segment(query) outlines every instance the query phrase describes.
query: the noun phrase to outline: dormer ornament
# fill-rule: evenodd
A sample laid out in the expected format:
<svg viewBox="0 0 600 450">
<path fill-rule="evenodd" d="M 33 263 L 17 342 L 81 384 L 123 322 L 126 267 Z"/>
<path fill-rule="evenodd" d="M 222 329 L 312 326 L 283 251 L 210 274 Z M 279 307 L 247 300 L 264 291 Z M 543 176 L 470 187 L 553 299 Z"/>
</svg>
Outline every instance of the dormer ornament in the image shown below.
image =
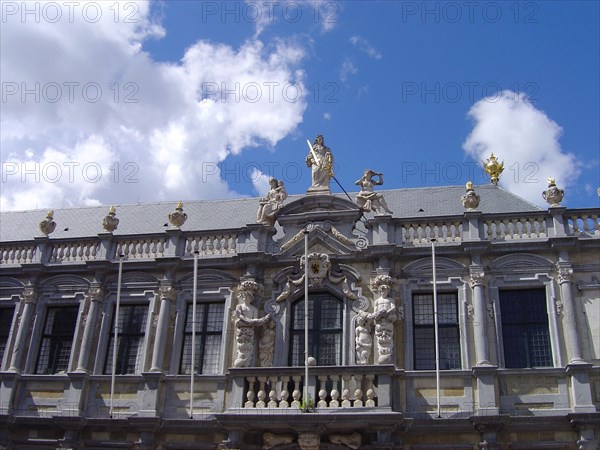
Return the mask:
<svg viewBox="0 0 600 450">
<path fill-rule="evenodd" d="M 551 177 L 548 177 L 548 189 L 542 192 L 542 197 L 549 203 L 551 207 L 555 207 L 560 206 L 560 202 L 563 200 L 564 194 L 564 190 L 558 188 L 556 184 L 555 179 Z"/>
<path fill-rule="evenodd" d="M 484 169 L 487 174 L 491 177 L 491 182 L 495 187 L 498 183 L 499 179 L 501 173 L 503 172 L 504 168 L 503 162 L 499 162 L 492 152 L 489 159 L 484 162 Z"/>
<path fill-rule="evenodd" d="M 176 210 L 168 215 L 169 222 L 172 224 L 172 229 L 178 229 L 184 224 L 187 219 L 187 214 L 183 212 L 183 202 L 179 201 L 176 206 Z"/>
<path fill-rule="evenodd" d="M 45 219 L 45 220 L 41 221 L 39 225 L 39 227 L 42 233 L 46 236 L 47 236 L 52 233 L 55 229 L 56 228 L 56 224 L 53 220 L 53 216 L 54 212 L 53 210 L 49 210 Z"/>
<path fill-rule="evenodd" d="M 461 198 L 461 203 L 465 209 L 472 210 L 476 209 L 479 205 L 480 201 L 480 197 L 474 190 L 473 184 L 470 180 L 466 184 L 466 192 Z"/>
<path fill-rule="evenodd" d="M 103 225 L 102 223 L 104 230 L 111 232 L 111 233 L 117 229 L 119 223 L 119 219 L 116 216 L 116 207 L 112 205 L 109 209 L 108 215 L 103 219 Z"/>
</svg>

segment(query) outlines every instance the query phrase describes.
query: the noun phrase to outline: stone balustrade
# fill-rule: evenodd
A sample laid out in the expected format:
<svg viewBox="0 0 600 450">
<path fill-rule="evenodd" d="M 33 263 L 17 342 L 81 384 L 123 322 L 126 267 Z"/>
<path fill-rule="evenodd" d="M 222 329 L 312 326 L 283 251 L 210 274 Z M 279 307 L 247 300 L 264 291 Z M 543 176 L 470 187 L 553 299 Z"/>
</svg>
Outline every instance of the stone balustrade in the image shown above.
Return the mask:
<svg viewBox="0 0 600 450">
<path fill-rule="evenodd" d="M 68 241 L 66 242 L 58 242 L 51 247 L 51 253 L 48 261 L 52 263 L 71 262 L 75 262 L 95 260 L 99 253 L 100 243 L 99 241 Z"/>
<path fill-rule="evenodd" d="M 35 244 L 16 244 L 0 246 L 0 264 L 24 264 L 33 262 L 36 253 L 37 247 Z"/>
<path fill-rule="evenodd" d="M 565 215 L 567 219 L 568 231 L 569 235 L 580 237 L 596 237 L 600 236 L 600 223 L 598 211 L 592 210 L 569 210 Z"/>
<path fill-rule="evenodd" d="M 238 237 L 236 233 L 229 234 L 209 235 L 191 235 L 186 237 L 184 256 L 191 256 L 195 253 L 198 252 L 201 257 L 214 256 L 227 256 L 237 254 L 237 241 Z"/>
<path fill-rule="evenodd" d="M 414 221 L 400 224 L 402 243 L 421 244 L 428 244 L 433 238 L 439 243 L 457 243 L 461 242 L 462 236 L 462 219 L 447 219 L 449 220 L 431 221 L 424 222 Z"/>
<path fill-rule="evenodd" d="M 247 369 L 230 369 L 234 387 L 230 399 L 230 408 L 258 409 L 262 408 L 297 409 L 308 408 L 312 409 L 357 408 L 391 407 L 391 382 L 393 371 L 393 366 L 368 367 L 364 366 L 345 366 L 343 367 L 313 367 L 309 369 L 308 399 L 304 398 L 305 377 L 303 369 L 290 367 Z"/>
<path fill-rule="evenodd" d="M 73 239 L 54 239 L 50 237 L 36 237 L 30 242 L 5 242 L 0 245 L 0 265 L 5 266 L 39 263 L 45 264 L 84 263 L 88 261 L 114 261 L 121 255 L 130 260 L 141 260 L 167 257 L 192 258 L 196 252 L 203 258 L 229 258 L 245 253 L 263 252 L 270 253 L 280 251 L 286 242 L 273 241 L 270 234 L 259 230 L 265 227 L 255 225 L 253 228 L 204 233 L 167 230 L 165 234 L 138 236 L 115 236 L 109 233 L 99 234 L 97 238 Z M 377 243 L 416 247 L 427 245 L 432 239 L 436 239 L 438 245 L 457 245 L 466 239 L 488 241 L 498 245 L 507 242 L 534 240 L 544 240 L 558 236 L 570 236 L 583 239 L 600 237 L 600 209 L 595 208 L 572 210 L 552 209 L 524 214 L 499 215 L 470 212 L 468 216 L 442 217 L 425 220 L 388 219 L 395 232 L 388 233 L 382 242 L 380 237 Z M 369 245 L 373 245 L 372 236 L 368 236 Z"/>
<path fill-rule="evenodd" d="M 517 215 L 509 216 L 505 215 L 495 216 L 489 216 L 484 219 L 484 228 L 485 238 L 491 241 L 535 239 L 542 239 L 546 238 L 548 234 L 546 224 L 546 212 L 541 212 L 540 214 L 523 216 L 524 215 Z"/>
</svg>

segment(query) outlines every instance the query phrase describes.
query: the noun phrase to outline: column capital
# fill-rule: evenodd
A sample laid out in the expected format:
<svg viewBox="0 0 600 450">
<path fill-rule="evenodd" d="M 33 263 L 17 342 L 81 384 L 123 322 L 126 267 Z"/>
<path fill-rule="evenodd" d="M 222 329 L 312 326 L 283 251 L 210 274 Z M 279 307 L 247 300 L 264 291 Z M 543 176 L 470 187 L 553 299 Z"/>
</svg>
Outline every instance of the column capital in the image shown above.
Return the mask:
<svg viewBox="0 0 600 450">
<path fill-rule="evenodd" d="M 573 270 L 570 264 L 562 263 L 556 263 L 556 279 L 559 284 L 567 283 L 571 281 L 571 277 L 573 273 Z"/>
<path fill-rule="evenodd" d="M 104 290 L 99 286 L 91 286 L 88 290 L 86 294 L 87 298 L 89 298 L 91 302 L 95 302 L 100 303 L 104 300 Z"/>
<path fill-rule="evenodd" d="M 166 283 L 162 282 L 158 290 L 158 293 L 161 300 L 165 299 L 169 301 L 173 302 L 176 300 L 177 296 L 177 290 L 170 283 Z"/>
<path fill-rule="evenodd" d="M 26 304 L 31 304 L 35 305 L 36 304 L 38 299 L 38 295 L 37 290 L 33 287 L 25 287 L 25 288 L 21 296 L 22 300 Z"/>
<path fill-rule="evenodd" d="M 479 269 L 477 270 L 472 270 L 470 271 L 469 280 L 468 280 L 471 288 L 475 288 L 477 286 L 481 286 L 484 284 L 485 278 L 485 273 L 483 270 Z"/>
</svg>

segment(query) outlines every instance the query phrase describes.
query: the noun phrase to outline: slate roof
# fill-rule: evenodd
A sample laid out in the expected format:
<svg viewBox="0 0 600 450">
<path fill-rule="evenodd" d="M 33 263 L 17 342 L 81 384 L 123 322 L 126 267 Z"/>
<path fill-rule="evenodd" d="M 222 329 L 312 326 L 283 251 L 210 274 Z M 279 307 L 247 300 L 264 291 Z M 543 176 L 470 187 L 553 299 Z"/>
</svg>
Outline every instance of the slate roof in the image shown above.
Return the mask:
<svg viewBox="0 0 600 450">
<path fill-rule="evenodd" d="M 395 218 L 410 218 L 461 215 L 465 212 L 459 199 L 465 192 L 463 185 L 442 187 L 412 188 L 388 190 L 381 190 Z M 184 210 L 188 215 L 188 219 L 182 227 L 182 231 L 203 231 L 241 228 L 248 224 L 255 223 L 258 204 L 258 198 L 241 198 L 237 199 L 190 201 L 184 203 Z M 166 216 L 175 209 L 176 201 L 167 202 L 117 205 L 116 214 L 120 221 L 118 229 L 114 232 L 114 236 L 159 233 L 171 227 Z M 101 223 L 108 211 L 108 207 L 104 205 L 96 207 L 85 207 L 54 210 L 54 220 L 57 224 L 56 230 L 50 235 L 50 239 L 93 237 L 104 231 Z M 46 217 L 46 210 L 30 210 L 26 211 L 0 213 L 0 242 L 25 241 L 41 235 L 38 223 Z M 485 213 L 521 213 L 541 211 L 538 207 L 519 197 L 493 185 L 482 185 L 475 188 L 481 199 L 479 210 Z M 288 204 L 304 196 L 303 193 L 289 196 L 284 204 Z M 333 195 L 346 198 L 345 194 L 337 193 Z M 353 199 L 356 193 L 349 193 Z"/>
</svg>

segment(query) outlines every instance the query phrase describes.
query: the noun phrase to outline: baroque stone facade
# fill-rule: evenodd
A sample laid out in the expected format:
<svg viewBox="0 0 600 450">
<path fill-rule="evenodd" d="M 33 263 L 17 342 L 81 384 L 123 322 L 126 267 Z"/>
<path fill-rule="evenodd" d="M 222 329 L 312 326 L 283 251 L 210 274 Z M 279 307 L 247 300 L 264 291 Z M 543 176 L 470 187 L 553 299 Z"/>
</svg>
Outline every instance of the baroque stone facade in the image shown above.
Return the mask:
<svg viewBox="0 0 600 450">
<path fill-rule="evenodd" d="M 285 449 L 596 449 L 600 435 L 600 228 L 597 208 L 569 210 L 554 202 L 548 210 L 538 209 L 493 185 L 477 186 L 477 201 L 465 202 L 463 186 L 389 191 L 371 200 L 370 210 L 329 191 L 330 168 L 314 166 L 330 150 L 319 140 L 308 161 L 315 172 L 310 194 L 286 196 L 257 223 L 257 208 L 267 205 L 266 199 L 242 199 L 225 202 L 189 202 L 173 211 L 173 204 L 119 206 L 119 223 L 106 227 L 106 208 L 57 210 L 40 225 L 43 212 L 2 213 L 0 252 L 0 445 L 6 448 Z M 440 374 L 440 418 L 437 413 L 431 244 L 435 238 Z M 305 272 L 309 283 L 309 377 L 304 373 Z M 424 198 L 423 213 L 411 206 L 413 197 Z M 52 233 L 54 220 L 71 231 Z M 121 294 L 115 340 L 117 292 Z M 456 206 L 441 214 L 439 204 Z M 122 282 L 118 287 L 118 266 L 122 265 Z M 309 258 L 304 258 L 305 235 Z M 173 227 L 163 226 L 167 215 Z"/>
</svg>

